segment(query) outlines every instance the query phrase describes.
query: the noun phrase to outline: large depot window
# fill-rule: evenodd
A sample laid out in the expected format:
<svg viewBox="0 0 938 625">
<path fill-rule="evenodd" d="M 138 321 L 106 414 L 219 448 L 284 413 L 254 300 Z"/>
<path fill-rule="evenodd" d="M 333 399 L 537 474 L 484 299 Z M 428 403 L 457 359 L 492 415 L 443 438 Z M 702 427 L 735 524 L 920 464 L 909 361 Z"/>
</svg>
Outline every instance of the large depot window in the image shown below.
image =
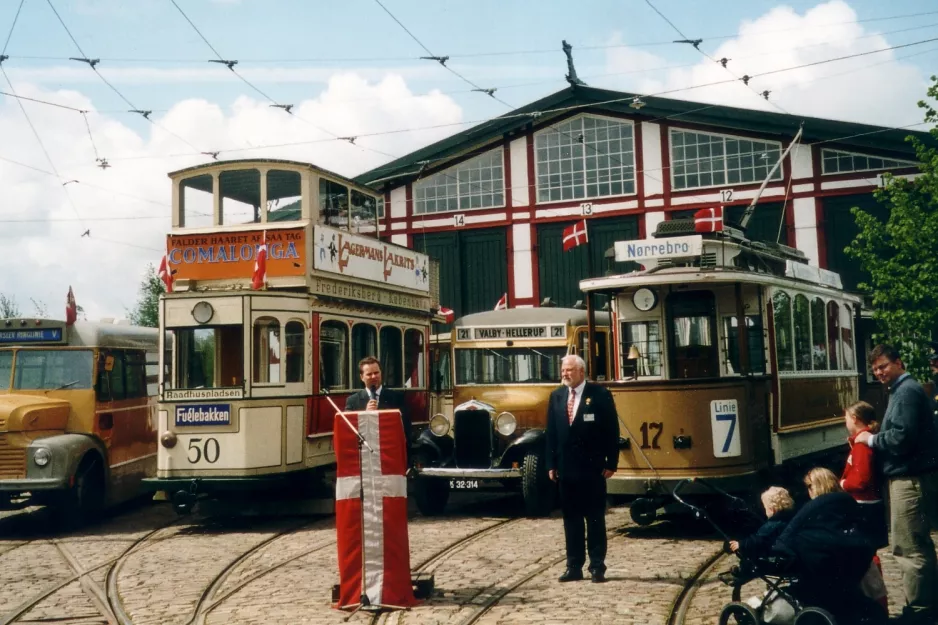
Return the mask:
<svg viewBox="0 0 938 625">
<path fill-rule="evenodd" d="M 413 184 L 415 214 L 423 214 L 459 210 L 496 207 L 504 205 L 503 149 L 499 147 L 443 171 L 433 174 Z"/>
<path fill-rule="evenodd" d="M 760 182 L 765 179 L 769 171 L 781 158 L 781 144 L 776 142 L 757 141 L 736 137 L 672 129 L 670 134 L 671 144 L 671 164 L 673 189 L 687 189 L 731 184 Z M 772 180 L 783 179 L 780 166 L 773 175 Z"/>
</svg>

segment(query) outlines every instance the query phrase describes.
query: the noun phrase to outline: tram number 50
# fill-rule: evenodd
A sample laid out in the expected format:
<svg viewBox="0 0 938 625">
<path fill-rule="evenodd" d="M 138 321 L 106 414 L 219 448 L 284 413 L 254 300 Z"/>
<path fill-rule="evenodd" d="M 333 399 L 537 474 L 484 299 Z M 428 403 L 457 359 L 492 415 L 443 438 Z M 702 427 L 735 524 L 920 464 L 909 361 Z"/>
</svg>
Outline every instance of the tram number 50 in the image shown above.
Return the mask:
<svg viewBox="0 0 938 625">
<path fill-rule="evenodd" d="M 220 454 L 220 446 L 218 440 L 214 438 L 209 438 L 205 439 L 199 438 L 190 438 L 187 450 L 187 460 L 192 464 L 197 464 L 203 459 L 208 463 L 213 464 L 218 461 Z"/>
<path fill-rule="evenodd" d="M 642 438 L 641 449 L 660 449 L 658 440 L 663 430 L 663 422 L 643 422 L 640 427 Z M 649 437 L 651 435 L 650 445 L 649 443 Z"/>
</svg>

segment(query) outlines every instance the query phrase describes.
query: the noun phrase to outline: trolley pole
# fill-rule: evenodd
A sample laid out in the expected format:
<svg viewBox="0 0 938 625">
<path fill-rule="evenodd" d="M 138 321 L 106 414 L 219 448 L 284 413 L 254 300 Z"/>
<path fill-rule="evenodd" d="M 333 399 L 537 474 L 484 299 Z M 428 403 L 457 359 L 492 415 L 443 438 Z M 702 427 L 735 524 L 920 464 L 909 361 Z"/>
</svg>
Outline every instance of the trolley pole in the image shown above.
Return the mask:
<svg viewBox="0 0 938 625">
<path fill-rule="evenodd" d="M 593 303 L 593 294 L 589 291 L 586 295 L 587 315 L 588 341 L 586 362 L 588 368 L 587 377 L 595 382 L 596 362 L 595 337 L 595 311 Z M 588 278 L 594 278 L 594 273 L 593 252 L 592 247 L 589 242 L 589 229 L 588 220 L 584 219 L 584 224 L 586 232 L 587 248 L 587 266 Z"/>
</svg>

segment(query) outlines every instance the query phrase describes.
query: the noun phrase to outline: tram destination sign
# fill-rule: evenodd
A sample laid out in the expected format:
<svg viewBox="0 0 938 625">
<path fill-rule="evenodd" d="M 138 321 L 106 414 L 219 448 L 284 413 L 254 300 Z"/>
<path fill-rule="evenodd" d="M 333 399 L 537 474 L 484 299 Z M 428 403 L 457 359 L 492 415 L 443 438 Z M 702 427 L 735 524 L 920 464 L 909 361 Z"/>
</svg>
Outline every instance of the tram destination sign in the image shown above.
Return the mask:
<svg viewBox="0 0 938 625">
<path fill-rule="evenodd" d="M 648 260 L 670 258 L 682 258 L 698 256 L 702 254 L 702 236 L 698 235 L 674 237 L 615 242 L 615 258 L 617 262 L 642 262 Z"/>
<path fill-rule="evenodd" d="M 430 296 L 418 296 L 392 290 L 377 288 L 362 284 L 350 283 L 326 279 L 314 278 L 310 288 L 312 294 L 340 299 L 348 299 L 378 305 L 427 312 L 430 307 Z"/>
<path fill-rule="evenodd" d="M 202 400 L 231 399 L 241 399 L 244 395 L 243 387 L 226 387 L 224 388 L 200 389 L 168 389 L 163 392 L 164 401 Z"/>
<path fill-rule="evenodd" d="M 314 269 L 339 275 L 345 278 L 356 278 L 430 293 L 429 267 L 429 257 L 404 247 L 384 242 L 371 237 L 354 235 L 342 230 L 316 224 L 314 231 Z"/>
<path fill-rule="evenodd" d="M 231 411 L 230 404 L 188 404 L 175 407 L 175 425 L 180 427 L 203 426 L 210 426 L 231 425 Z"/>
<path fill-rule="evenodd" d="M 0 344 L 48 343 L 59 342 L 63 342 L 63 332 L 62 328 L 35 328 L 33 329 L 4 329 L 0 330 Z"/>
<path fill-rule="evenodd" d="M 566 327 L 562 325 L 537 325 L 535 326 L 522 326 L 482 327 L 457 328 L 457 341 L 507 340 L 529 339 L 533 340 L 566 339 Z"/>
</svg>

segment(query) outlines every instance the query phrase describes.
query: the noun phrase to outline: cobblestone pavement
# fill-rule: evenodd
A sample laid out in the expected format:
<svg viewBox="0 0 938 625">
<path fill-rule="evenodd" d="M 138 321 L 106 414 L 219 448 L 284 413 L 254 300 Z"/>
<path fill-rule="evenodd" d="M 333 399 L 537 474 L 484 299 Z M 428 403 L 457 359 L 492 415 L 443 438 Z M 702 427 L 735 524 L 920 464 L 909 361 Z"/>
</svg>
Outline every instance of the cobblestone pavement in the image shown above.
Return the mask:
<svg viewBox="0 0 938 625">
<path fill-rule="evenodd" d="M 284 623 L 339 624 L 347 615 L 330 608 L 332 586 L 337 580 L 334 522 L 331 516 L 259 518 L 176 517 L 168 506 L 145 504 L 117 511 L 112 517 L 82 531 L 62 531 L 43 509 L 0 514 L 0 625 L 11 623 L 258 624 Z M 689 625 L 713 624 L 722 606 L 730 600 L 730 589 L 719 583 L 714 576 L 733 562 L 726 556 L 694 585 L 698 571 L 720 549 L 720 542 L 685 523 L 663 522 L 642 529 L 631 524 L 626 507 L 610 509 L 607 519 L 609 534 L 607 584 L 580 583 L 560 584 L 555 580 L 564 569 L 563 530 L 560 518 L 530 519 L 520 517 L 520 500 L 514 496 L 456 496 L 448 514 L 437 518 L 411 517 L 410 530 L 412 568 L 435 574 L 436 591 L 429 600 L 407 612 L 356 615 L 352 621 L 380 625 L 543 623 L 611 623 L 667 625 L 675 601 L 686 587 L 692 587 L 683 622 Z M 881 553 L 890 594 L 891 612 L 898 612 L 902 601 L 898 570 L 891 554 Z"/>
</svg>

